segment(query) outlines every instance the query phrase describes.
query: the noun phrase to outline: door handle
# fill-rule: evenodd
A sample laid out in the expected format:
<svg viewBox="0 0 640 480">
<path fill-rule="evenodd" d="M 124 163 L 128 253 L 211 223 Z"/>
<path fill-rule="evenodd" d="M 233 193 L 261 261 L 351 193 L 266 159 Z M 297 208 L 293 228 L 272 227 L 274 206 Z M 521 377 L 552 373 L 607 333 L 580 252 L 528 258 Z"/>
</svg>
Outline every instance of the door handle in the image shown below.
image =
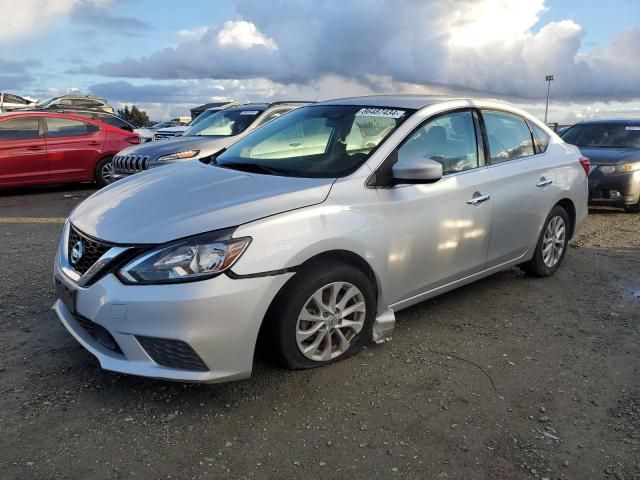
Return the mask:
<svg viewBox="0 0 640 480">
<path fill-rule="evenodd" d="M 542 177 L 538 183 L 537 182 L 536 186 L 542 188 L 547 186 L 553 183 L 553 181 L 544 177 Z"/>
<path fill-rule="evenodd" d="M 490 199 L 490 195 L 488 194 L 481 194 L 477 192 L 476 193 L 472 198 L 466 201 L 468 202 L 465 203 L 472 205 L 476 205 L 486 201 Z"/>
<path fill-rule="evenodd" d="M 91 141 L 90 143 L 89 141 L 89 145 L 94 146 L 100 145 L 100 143 L 96 141 Z"/>
<path fill-rule="evenodd" d="M 33 151 L 41 151 L 42 149 L 42 147 L 38 146 L 31 146 L 26 148 L 28 149 L 26 150 Z"/>
<path fill-rule="evenodd" d="M 292 142 L 294 143 L 290 143 L 289 146 L 296 147 L 301 145 L 301 143 L 299 142 Z"/>
</svg>

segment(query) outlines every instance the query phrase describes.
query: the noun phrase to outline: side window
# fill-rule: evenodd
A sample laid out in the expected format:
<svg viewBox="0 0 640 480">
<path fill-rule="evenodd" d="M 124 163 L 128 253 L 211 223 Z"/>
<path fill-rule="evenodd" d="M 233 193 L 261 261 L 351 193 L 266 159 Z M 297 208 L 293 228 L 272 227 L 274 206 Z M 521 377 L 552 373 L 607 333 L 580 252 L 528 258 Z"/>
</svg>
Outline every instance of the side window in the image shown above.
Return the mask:
<svg viewBox="0 0 640 480">
<path fill-rule="evenodd" d="M 453 173 L 475 168 L 479 166 L 477 143 L 472 113 L 468 111 L 462 111 L 443 115 L 428 121 L 412 133 L 407 140 L 398 150 L 398 162 L 406 161 L 413 158 L 427 158 L 440 162 L 443 166 L 443 174 Z"/>
<path fill-rule="evenodd" d="M 533 131 L 536 140 L 536 144 L 540 153 L 544 153 L 548 147 L 550 140 L 550 135 L 546 132 L 540 127 L 536 124 L 530 121 L 530 125 Z"/>
<path fill-rule="evenodd" d="M 97 120 L 101 121 L 110 125 L 120 128 L 126 128 L 128 125 L 122 120 L 117 117 L 108 115 L 98 115 Z"/>
<path fill-rule="evenodd" d="M 87 123 L 81 121 L 64 118 L 54 117 L 47 117 L 46 119 L 48 134 L 49 137 L 66 137 L 86 135 L 95 131 L 95 128 L 87 130 Z"/>
<path fill-rule="evenodd" d="M 531 132 L 524 119 L 515 115 L 505 113 L 489 111 L 483 111 L 482 114 L 486 129 L 490 154 L 490 164 L 495 164 L 511 160 L 534 155 L 534 150 Z"/>
<path fill-rule="evenodd" d="M 5 140 L 24 140 L 38 138 L 39 136 L 39 124 L 37 117 L 24 117 L 22 118 L 14 118 L 6 121 L 0 122 L 0 141 Z"/>
</svg>

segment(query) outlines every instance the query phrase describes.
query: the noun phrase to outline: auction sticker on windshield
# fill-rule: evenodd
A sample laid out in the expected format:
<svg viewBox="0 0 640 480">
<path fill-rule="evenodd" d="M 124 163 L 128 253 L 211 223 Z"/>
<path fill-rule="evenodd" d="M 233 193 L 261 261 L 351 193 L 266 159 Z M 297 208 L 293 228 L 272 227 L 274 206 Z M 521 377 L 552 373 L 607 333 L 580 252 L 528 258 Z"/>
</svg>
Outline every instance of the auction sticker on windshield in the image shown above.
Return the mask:
<svg viewBox="0 0 640 480">
<path fill-rule="evenodd" d="M 255 115 L 259 113 L 259 111 L 244 111 L 240 112 L 240 115 Z"/>
<path fill-rule="evenodd" d="M 640 126 L 627 126 L 626 125 L 625 130 L 636 131 L 640 131 Z"/>
<path fill-rule="evenodd" d="M 363 108 L 356 113 L 357 116 L 364 116 L 379 117 L 392 118 L 397 119 L 403 116 L 405 112 L 404 110 L 400 110 L 380 108 Z"/>
</svg>

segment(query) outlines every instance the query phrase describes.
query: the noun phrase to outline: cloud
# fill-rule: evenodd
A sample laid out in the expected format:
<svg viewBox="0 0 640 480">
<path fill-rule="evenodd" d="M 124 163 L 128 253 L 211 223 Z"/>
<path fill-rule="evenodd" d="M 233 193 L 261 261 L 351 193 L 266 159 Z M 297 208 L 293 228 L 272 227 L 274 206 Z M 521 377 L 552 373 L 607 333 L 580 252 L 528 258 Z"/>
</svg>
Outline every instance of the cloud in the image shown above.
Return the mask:
<svg viewBox="0 0 640 480">
<path fill-rule="evenodd" d="M 16 42 L 22 39 L 42 32 L 50 22 L 68 15 L 78 8 L 83 7 L 105 7 L 111 4 L 111 0 L 0 0 L 0 43 Z"/>
<path fill-rule="evenodd" d="M 315 0 L 288 2 L 285 8 L 274 8 L 273 3 L 260 0 L 238 0 L 235 5 L 239 20 L 181 35 L 178 46 L 158 51 L 150 56 L 97 65 L 96 72 L 106 76 L 159 79 L 238 79 L 265 78 L 281 84 L 309 85 L 325 76 L 337 76 L 358 81 L 371 87 L 370 78 L 388 78 L 396 84 L 403 83 L 434 87 L 444 86 L 526 99 L 540 99 L 546 94 L 545 75 L 552 72 L 556 79 L 553 85 L 554 96 L 564 99 L 601 99 L 610 100 L 640 97 L 640 29 L 633 29 L 616 35 L 607 47 L 587 53 L 580 53 L 585 34 L 581 26 L 570 20 L 540 24 L 540 16 L 547 10 L 543 0 L 437 0 L 426 2 L 419 0 L 355 0 L 341 3 L 339 9 L 333 0 Z"/>
<path fill-rule="evenodd" d="M 135 36 L 139 36 L 151 30 L 153 26 L 136 18 L 113 15 L 104 4 L 96 3 L 81 3 L 71 12 L 70 17 L 72 21 L 120 35 Z"/>
<path fill-rule="evenodd" d="M 12 61 L 0 59 L 0 85 L 2 89 L 9 90 L 23 89 L 32 82 L 34 78 L 31 73 L 31 69 L 41 66 L 40 62 L 32 59 L 21 61 Z"/>
</svg>

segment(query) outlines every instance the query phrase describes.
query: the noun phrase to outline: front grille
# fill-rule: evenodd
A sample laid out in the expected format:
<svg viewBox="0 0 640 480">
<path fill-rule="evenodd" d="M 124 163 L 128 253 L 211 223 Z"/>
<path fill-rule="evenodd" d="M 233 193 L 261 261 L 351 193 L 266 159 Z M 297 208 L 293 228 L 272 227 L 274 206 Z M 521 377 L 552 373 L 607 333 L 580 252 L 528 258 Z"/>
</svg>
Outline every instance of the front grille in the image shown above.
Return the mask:
<svg viewBox="0 0 640 480">
<path fill-rule="evenodd" d="M 118 155 L 113 158 L 112 163 L 115 173 L 134 173 L 149 169 L 149 156 L 133 155 L 124 155 L 122 156 Z"/>
<path fill-rule="evenodd" d="M 96 240 L 84 234 L 71 225 L 69 234 L 68 247 L 67 251 L 69 262 L 73 269 L 82 275 L 84 275 L 94 263 L 112 247 L 112 245 Z M 72 260 L 72 253 L 74 246 L 80 242 L 83 247 L 83 252 L 78 261 L 74 264 Z"/>
<path fill-rule="evenodd" d="M 136 336 L 137 340 L 153 361 L 160 365 L 181 370 L 196 371 L 208 371 L 208 368 L 192 348 L 185 341 L 142 336 Z"/>
<path fill-rule="evenodd" d="M 74 318 L 79 325 L 96 341 L 106 348 L 116 353 L 123 354 L 123 353 L 119 346 L 111 334 L 103 327 L 80 315 L 74 314 Z"/>
</svg>

